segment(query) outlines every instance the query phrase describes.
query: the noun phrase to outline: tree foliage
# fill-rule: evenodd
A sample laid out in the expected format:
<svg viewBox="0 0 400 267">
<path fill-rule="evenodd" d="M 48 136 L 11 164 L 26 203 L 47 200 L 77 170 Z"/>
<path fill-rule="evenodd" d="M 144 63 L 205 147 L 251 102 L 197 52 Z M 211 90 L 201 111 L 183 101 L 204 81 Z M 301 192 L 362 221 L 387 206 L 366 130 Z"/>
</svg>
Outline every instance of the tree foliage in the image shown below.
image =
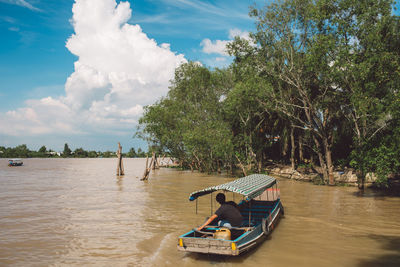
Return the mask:
<svg viewBox="0 0 400 267">
<path fill-rule="evenodd" d="M 140 122 L 142 135 L 161 151 L 168 151 L 184 165 L 206 171 L 216 170 L 220 166 L 240 166 L 244 169 L 260 172 L 269 161 L 290 162 L 293 168 L 310 163 L 319 170 L 325 183 L 334 184 L 333 172 L 336 166 L 357 168 L 361 185 L 367 172 L 377 172 L 383 185 L 389 174 L 400 173 L 400 161 L 398 155 L 399 129 L 400 45 L 400 18 L 392 14 L 393 1 L 355 0 L 310 1 L 286 0 L 271 3 L 262 8 L 250 7 L 250 14 L 256 21 L 256 31 L 251 34 L 251 40 L 237 38 L 228 45 L 228 51 L 235 58 L 227 69 L 209 69 L 192 62 L 181 66 L 177 69 L 168 95 L 153 105 L 147 106 Z"/>
<path fill-rule="evenodd" d="M 223 120 L 222 103 L 221 99 L 229 86 L 229 82 L 224 82 L 226 73 L 222 71 L 218 71 L 213 72 L 206 68 L 201 66 L 196 63 L 190 62 L 179 67 L 175 73 L 175 78 L 172 83 L 168 95 L 155 104 L 146 107 L 144 115 L 140 120 L 140 124 L 144 125 L 143 132 L 147 137 L 150 142 L 161 150 L 169 152 L 170 155 L 181 160 L 182 164 L 188 167 L 197 168 L 206 171 L 218 170 L 220 160 L 232 157 L 233 150 L 230 135 L 230 126 Z"/>
</svg>

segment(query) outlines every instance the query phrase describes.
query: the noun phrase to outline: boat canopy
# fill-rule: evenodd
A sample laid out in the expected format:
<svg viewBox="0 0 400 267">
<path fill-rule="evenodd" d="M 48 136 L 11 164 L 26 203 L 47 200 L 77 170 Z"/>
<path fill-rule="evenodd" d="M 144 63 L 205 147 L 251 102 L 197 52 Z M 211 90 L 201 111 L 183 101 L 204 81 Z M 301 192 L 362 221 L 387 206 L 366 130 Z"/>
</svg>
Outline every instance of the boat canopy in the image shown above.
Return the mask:
<svg viewBox="0 0 400 267">
<path fill-rule="evenodd" d="M 223 190 L 232 192 L 240 194 L 244 196 L 248 201 L 262 194 L 267 188 L 271 187 L 276 183 L 276 179 L 270 176 L 261 174 L 253 174 L 227 183 L 211 187 L 191 193 L 189 200 L 192 201 L 199 197 L 219 190 Z"/>
</svg>

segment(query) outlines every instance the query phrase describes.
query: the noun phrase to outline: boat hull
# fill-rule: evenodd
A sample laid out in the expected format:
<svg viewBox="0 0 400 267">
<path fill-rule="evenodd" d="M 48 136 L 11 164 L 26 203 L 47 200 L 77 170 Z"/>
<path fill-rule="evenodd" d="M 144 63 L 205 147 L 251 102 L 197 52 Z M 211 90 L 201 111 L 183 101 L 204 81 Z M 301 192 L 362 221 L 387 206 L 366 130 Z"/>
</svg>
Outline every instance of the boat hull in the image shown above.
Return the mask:
<svg viewBox="0 0 400 267">
<path fill-rule="evenodd" d="M 205 237 L 196 237 L 193 230 L 179 237 L 177 249 L 180 251 L 211 254 L 226 255 L 236 256 L 254 247 L 263 241 L 274 229 L 283 213 L 283 207 L 279 199 L 275 202 L 275 206 L 267 213 L 261 219 L 255 226 L 238 228 L 235 230 L 244 229 L 242 234 L 233 240 L 214 239 L 211 237 L 203 238 Z"/>
<path fill-rule="evenodd" d="M 181 238 L 184 239 L 183 246 L 178 245 L 178 250 L 187 252 L 204 253 L 208 254 L 231 255 L 238 255 L 238 250 L 232 250 L 232 242 L 225 240 L 210 239 L 196 238 Z"/>
<path fill-rule="evenodd" d="M 8 166 L 12 167 L 17 166 L 22 166 L 23 164 L 23 162 L 12 162 L 8 163 Z"/>
</svg>

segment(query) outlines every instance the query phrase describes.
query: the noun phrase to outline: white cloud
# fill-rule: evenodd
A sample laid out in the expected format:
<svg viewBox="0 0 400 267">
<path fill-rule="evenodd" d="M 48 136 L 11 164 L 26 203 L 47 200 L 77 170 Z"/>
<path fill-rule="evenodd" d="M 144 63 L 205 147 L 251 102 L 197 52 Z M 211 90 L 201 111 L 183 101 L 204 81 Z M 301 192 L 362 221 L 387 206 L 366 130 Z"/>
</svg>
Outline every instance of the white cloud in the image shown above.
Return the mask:
<svg viewBox="0 0 400 267">
<path fill-rule="evenodd" d="M 66 48 L 79 58 L 74 65 L 74 71 L 68 78 L 65 85 L 65 95 L 57 98 L 48 97 L 38 100 L 30 100 L 26 102 L 26 106 L 0 115 L 0 125 L 9 125 L 5 127 L 0 127 L 0 133 L 14 136 L 42 134 L 49 134 L 61 132 L 73 134 L 100 132 L 124 131 L 132 136 L 132 130 L 143 110 L 143 105 L 151 104 L 168 92 L 169 81 L 173 78 L 175 68 L 186 61 L 183 55 L 178 55 L 171 51 L 169 44 L 158 45 L 155 40 L 148 38 L 139 25 L 127 24 L 132 12 L 128 1 L 117 4 L 115 0 L 76 0 L 72 10 L 73 14 L 72 22 L 75 32 L 67 41 Z"/>
<path fill-rule="evenodd" d="M 239 37 L 247 40 L 250 40 L 249 34 L 250 33 L 246 31 L 242 31 L 238 29 L 231 29 L 229 32 L 229 38 L 234 39 L 235 37 Z"/>
<path fill-rule="evenodd" d="M 209 39 L 207 38 L 203 40 L 202 41 L 200 45 L 203 47 L 202 51 L 207 54 L 218 54 L 226 56 L 228 56 L 228 54 L 226 50 L 226 46 L 229 42 L 230 41 L 225 41 L 217 40 L 214 42 L 213 42 Z"/>
<path fill-rule="evenodd" d="M 34 135 L 54 133 L 58 132 L 76 133 L 80 132 L 72 127 L 74 120 L 73 114 L 71 113 L 70 108 L 59 100 L 49 97 L 38 100 L 28 100 L 26 103 L 26 107 L 21 108 L 1 114 L 0 119 L 0 125 L 6 126 L 0 128 L 0 133 L 12 136 L 19 136 Z"/>
<path fill-rule="evenodd" d="M 201 51 L 207 54 L 217 54 L 224 57 L 228 57 L 229 56 L 226 50 L 226 47 L 235 37 L 239 37 L 248 40 L 250 40 L 249 33 L 245 31 L 242 31 L 238 29 L 231 29 L 229 32 L 229 40 L 219 40 L 211 41 L 211 40 L 207 38 L 202 40 L 203 41 L 199 44 L 203 47 Z M 215 60 L 220 62 L 223 61 L 221 57 L 217 57 Z"/>
<path fill-rule="evenodd" d="M 231 29 L 229 32 L 229 40 L 217 40 L 213 41 L 207 38 L 202 40 L 200 44 L 202 47 L 202 52 L 208 55 L 212 55 L 212 57 L 208 56 L 202 59 L 209 66 L 221 68 L 225 67 L 232 61 L 232 57 L 230 57 L 227 51 L 227 46 L 236 36 L 250 41 L 249 33 L 245 31 L 242 31 L 238 29 Z"/>
</svg>

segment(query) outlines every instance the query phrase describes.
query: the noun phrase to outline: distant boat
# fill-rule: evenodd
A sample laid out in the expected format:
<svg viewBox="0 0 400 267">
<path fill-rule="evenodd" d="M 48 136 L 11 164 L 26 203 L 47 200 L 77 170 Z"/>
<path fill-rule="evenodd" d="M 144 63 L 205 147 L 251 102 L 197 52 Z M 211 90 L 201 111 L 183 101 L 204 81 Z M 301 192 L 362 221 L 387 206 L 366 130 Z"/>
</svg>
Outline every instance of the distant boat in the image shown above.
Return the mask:
<svg viewBox="0 0 400 267">
<path fill-rule="evenodd" d="M 196 200 L 198 197 L 212 193 L 219 190 L 232 192 L 240 194 L 246 199 L 237 205 L 244 219 L 241 227 L 224 228 L 217 226 L 216 222 L 212 222 L 202 231 L 198 231 L 196 228 L 182 235 L 178 239 L 178 249 L 179 251 L 236 256 L 262 242 L 263 239 L 270 234 L 277 224 L 279 219 L 284 212 L 277 187 L 276 179 L 266 175 L 255 174 L 235 180 L 231 182 L 197 191 L 191 194 L 189 200 Z"/>
<path fill-rule="evenodd" d="M 23 164 L 22 160 L 17 158 L 18 159 L 9 159 L 8 166 L 22 166 Z"/>
</svg>

